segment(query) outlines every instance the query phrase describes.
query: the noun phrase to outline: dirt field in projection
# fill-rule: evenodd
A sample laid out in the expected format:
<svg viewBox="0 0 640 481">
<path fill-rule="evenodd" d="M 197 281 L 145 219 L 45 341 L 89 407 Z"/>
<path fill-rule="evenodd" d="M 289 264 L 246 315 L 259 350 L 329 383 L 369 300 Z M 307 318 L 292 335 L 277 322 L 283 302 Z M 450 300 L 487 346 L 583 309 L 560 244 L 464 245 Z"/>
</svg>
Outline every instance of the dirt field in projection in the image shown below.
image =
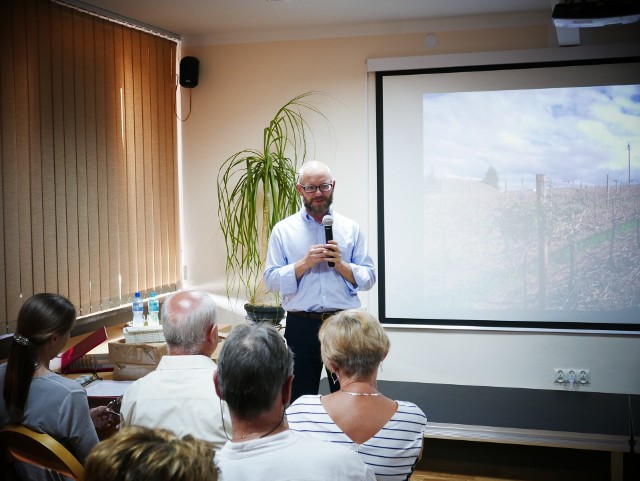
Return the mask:
<svg viewBox="0 0 640 481">
<path fill-rule="evenodd" d="M 443 309 L 522 310 L 536 309 L 602 311 L 637 309 L 640 305 L 640 186 L 592 187 L 565 187 L 546 178 L 544 194 L 540 199 L 534 190 L 502 192 L 482 182 L 432 179 L 424 198 L 425 218 L 425 300 L 429 305 Z"/>
</svg>

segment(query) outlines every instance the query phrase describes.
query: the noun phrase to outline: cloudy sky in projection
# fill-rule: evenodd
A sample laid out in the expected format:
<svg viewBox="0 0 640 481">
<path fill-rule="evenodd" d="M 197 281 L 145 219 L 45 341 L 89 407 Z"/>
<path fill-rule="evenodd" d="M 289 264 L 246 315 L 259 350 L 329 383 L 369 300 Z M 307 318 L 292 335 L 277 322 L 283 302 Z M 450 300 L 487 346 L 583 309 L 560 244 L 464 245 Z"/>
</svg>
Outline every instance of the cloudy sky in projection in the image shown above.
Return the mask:
<svg viewBox="0 0 640 481">
<path fill-rule="evenodd" d="M 611 186 L 617 181 L 627 183 L 630 144 L 631 180 L 640 183 L 640 85 L 624 86 L 591 87 L 428 94 L 424 94 L 424 142 L 425 172 L 440 177 L 483 179 L 489 167 L 496 168 L 502 189 L 506 180 L 509 189 L 535 186 L 535 174 L 540 173 L 567 186 L 579 186 L 605 185 L 608 176 Z"/>
</svg>

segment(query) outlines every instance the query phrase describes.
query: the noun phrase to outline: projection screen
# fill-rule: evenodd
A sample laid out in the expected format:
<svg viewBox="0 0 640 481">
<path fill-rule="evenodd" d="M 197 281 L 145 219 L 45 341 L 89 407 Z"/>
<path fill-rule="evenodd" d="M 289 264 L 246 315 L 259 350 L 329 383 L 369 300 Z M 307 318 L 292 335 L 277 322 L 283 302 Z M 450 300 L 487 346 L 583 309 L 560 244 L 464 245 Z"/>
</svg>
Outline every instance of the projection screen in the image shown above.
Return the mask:
<svg viewBox="0 0 640 481">
<path fill-rule="evenodd" d="M 376 96 L 379 251 L 379 317 L 384 323 L 620 331 L 640 331 L 640 56 L 564 61 L 471 65 L 409 70 L 391 70 L 376 72 Z"/>
</svg>

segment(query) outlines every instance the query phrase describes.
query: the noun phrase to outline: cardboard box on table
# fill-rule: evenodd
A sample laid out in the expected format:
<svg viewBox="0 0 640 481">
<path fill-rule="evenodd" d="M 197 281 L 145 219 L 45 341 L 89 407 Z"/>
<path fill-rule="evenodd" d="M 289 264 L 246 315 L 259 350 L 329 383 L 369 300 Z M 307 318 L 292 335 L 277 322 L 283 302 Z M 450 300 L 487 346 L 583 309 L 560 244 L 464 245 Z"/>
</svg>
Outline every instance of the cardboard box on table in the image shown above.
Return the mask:
<svg viewBox="0 0 640 481">
<path fill-rule="evenodd" d="M 166 342 L 156 343 L 128 343 L 123 340 L 108 343 L 110 361 L 114 363 L 113 380 L 136 380 L 155 370 L 162 356 L 168 353 Z"/>
<path fill-rule="evenodd" d="M 129 328 L 125 332 L 125 339 L 108 343 L 110 361 L 114 364 L 113 380 L 136 380 L 155 370 L 162 356 L 168 354 L 167 342 L 125 342 L 131 339 L 145 339 L 154 338 L 156 327 L 140 328 L 139 329 Z M 213 360 L 216 361 L 224 340 L 233 327 L 229 324 L 218 325 L 219 343 L 216 350 L 212 356 Z"/>
</svg>

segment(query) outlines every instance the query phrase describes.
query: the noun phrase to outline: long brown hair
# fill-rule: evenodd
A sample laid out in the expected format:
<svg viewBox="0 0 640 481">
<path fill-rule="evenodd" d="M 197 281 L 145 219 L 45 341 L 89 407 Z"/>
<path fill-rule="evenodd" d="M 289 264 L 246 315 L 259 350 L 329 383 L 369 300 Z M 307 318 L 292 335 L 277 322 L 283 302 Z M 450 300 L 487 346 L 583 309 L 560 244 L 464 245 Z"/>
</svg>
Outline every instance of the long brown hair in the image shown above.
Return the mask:
<svg viewBox="0 0 640 481">
<path fill-rule="evenodd" d="M 55 334 L 64 335 L 72 329 L 76 318 L 76 310 L 72 303 L 61 295 L 50 293 L 39 293 L 29 298 L 22 306 L 18 315 L 16 332 L 7 363 L 3 389 L 3 396 L 12 422 L 21 422 L 24 414 L 24 410 L 36 365 L 37 356 L 42 347 Z"/>
</svg>

